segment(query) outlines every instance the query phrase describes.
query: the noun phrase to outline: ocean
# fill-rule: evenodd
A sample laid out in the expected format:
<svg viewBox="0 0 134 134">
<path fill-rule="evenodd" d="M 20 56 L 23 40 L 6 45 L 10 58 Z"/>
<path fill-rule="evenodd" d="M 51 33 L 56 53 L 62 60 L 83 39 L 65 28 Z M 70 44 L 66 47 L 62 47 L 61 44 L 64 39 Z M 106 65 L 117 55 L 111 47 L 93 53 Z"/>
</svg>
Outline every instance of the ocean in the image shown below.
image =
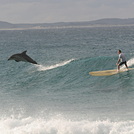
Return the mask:
<svg viewBox="0 0 134 134">
<path fill-rule="evenodd" d="M 134 67 L 134 26 L 112 26 L 110 27 L 85 27 L 66 28 L 68 27 L 60 28 L 41 29 L 21 30 L 1 30 L 0 33 L 0 99 L 0 134 L 134 134 L 134 70 L 129 71 L 110 76 L 101 76 L 103 77 L 89 75 L 89 72 L 103 70 L 116 69 L 116 64 L 118 57 L 117 52 L 120 48 L 127 58 L 129 67 Z M 25 51 L 27 49 L 27 54 L 40 65 L 37 65 L 26 62 L 22 62 L 8 61 L 8 59 L 11 55 Z"/>
</svg>

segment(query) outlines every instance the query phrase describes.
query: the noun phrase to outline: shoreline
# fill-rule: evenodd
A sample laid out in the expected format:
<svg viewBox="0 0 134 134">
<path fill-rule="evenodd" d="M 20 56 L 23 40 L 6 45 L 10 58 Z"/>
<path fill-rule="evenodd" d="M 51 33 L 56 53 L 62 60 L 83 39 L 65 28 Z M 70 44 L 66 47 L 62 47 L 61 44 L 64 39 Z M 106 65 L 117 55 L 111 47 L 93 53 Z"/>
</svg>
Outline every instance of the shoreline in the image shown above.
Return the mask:
<svg viewBox="0 0 134 134">
<path fill-rule="evenodd" d="M 0 31 L 6 31 L 21 30 L 36 30 L 51 29 L 59 29 L 74 28 L 88 28 L 103 27 L 129 27 L 134 26 L 134 24 L 130 24 L 118 25 L 111 25 L 105 24 L 107 25 L 102 24 L 104 25 L 99 24 L 96 24 L 92 25 L 84 25 L 86 26 L 82 25 L 75 25 L 77 26 L 74 25 L 70 26 L 72 25 L 68 26 L 52 26 L 42 27 L 38 26 L 34 27 L 23 28 L 19 27 L 21 28 L 0 28 Z"/>
</svg>

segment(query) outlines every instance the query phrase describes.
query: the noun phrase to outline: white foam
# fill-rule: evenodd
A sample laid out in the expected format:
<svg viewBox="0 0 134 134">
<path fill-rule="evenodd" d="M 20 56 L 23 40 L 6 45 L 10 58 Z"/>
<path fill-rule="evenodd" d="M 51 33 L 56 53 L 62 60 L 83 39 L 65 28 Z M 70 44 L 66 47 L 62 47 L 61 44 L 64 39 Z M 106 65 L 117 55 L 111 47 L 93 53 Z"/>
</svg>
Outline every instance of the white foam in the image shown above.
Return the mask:
<svg viewBox="0 0 134 134">
<path fill-rule="evenodd" d="M 70 63 L 70 62 L 74 60 L 75 59 L 72 59 L 65 61 L 52 65 L 48 66 L 40 65 L 36 65 L 38 69 L 38 71 L 44 71 L 53 69 L 58 67 L 63 66 Z"/>
<path fill-rule="evenodd" d="M 127 61 L 128 68 L 129 67 L 130 67 L 134 65 L 134 58 L 131 58 L 131 59 Z M 125 67 L 125 65 L 124 65 L 120 68 L 124 69 Z"/>
<path fill-rule="evenodd" d="M 22 118 L 18 119 L 12 118 L 6 118 L 0 119 L 0 133 L 3 134 L 134 134 L 134 121 L 125 121 L 113 122 L 109 120 L 99 121 L 90 121 L 86 120 L 78 121 L 73 121 L 61 118 L 54 118 L 47 120 L 40 118 L 36 118 L 28 117 L 26 118 Z"/>
</svg>

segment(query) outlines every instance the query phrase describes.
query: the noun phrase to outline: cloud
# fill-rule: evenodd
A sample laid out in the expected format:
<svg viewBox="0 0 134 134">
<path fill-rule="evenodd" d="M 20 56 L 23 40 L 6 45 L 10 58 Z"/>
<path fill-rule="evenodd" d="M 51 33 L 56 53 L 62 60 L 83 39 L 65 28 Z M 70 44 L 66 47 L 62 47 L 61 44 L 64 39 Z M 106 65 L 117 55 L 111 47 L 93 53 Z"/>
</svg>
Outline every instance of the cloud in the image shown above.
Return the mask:
<svg viewBox="0 0 134 134">
<path fill-rule="evenodd" d="M 12 2 L 9 0 L 0 0 L 0 20 L 16 23 L 26 23 L 53 22 L 80 21 L 85 21 L 92 20 L 109 17 L 110 18 L 128 18 L 133 17 L 134 7 L 134 1 L 132 0 L 12 0 Z"/>
</svg>

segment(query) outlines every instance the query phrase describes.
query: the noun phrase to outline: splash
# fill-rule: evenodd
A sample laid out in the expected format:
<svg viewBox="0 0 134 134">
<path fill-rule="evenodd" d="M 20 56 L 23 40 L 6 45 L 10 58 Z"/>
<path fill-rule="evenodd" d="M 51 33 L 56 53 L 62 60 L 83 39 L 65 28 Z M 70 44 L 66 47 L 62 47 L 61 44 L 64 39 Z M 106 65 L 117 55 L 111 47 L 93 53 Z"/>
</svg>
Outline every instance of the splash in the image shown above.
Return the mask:
<svg viewBox="0 0 134 134">
<path fill-rule="evenodd" d="M 134 65 L 134 58 L 131 58 L 131 59 L 127 61 L 128 68 L 129 67 L 130 67 Z M 122 69 L 126 68 L 124 64 L 121 68 Z"/>
<path fill-rule="evenodd" d="M 59 118 L 59 119 L 52 118 L 52 119 L 47 120 L 40 118 L 36 118 L 28 117 L 26 118 L 18 119 L 14 118 L 10 118 L 0 119 L 0 132 L 3 134 L 44 134 L 133 134 L 134 132 L 134 121 L 129 121 L 131 120 L 125 121 L 117 121 L 115 122 L 107 120 L 101 121 L 91 121 L 87 120 L 75 121 L 64 119 Z"/>
<path fill-rule="evenodd" d="M 70 63 L 70 62 L 74 61 L 74 59 L 70 59 L 70 60 L 65 61 L 52 65 L 48 66 L 40 65 L 35 65 L 38 67 L 38 71 L 44 71 L 53 69 L 58 67 L 63 66 Z"/>
</svg>

